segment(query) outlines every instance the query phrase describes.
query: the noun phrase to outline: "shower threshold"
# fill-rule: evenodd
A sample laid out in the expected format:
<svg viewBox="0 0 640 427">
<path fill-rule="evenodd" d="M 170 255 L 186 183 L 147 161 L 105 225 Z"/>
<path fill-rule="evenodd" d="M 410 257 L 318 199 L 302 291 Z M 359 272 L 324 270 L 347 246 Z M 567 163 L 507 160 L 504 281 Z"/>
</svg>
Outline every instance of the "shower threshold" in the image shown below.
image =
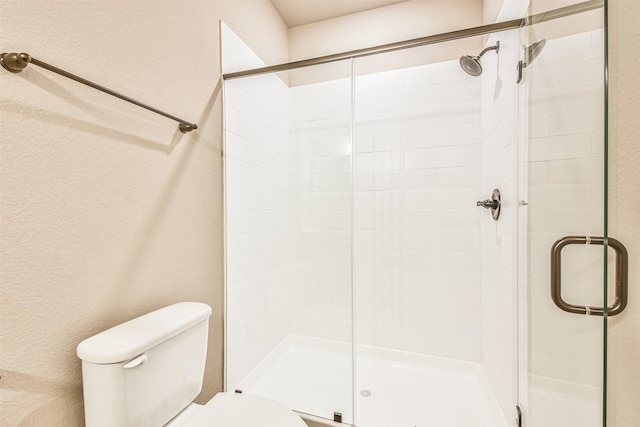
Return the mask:
<svg viewBox="0 0 640 427">
<path fill-rule="evenodd" d="M 359 427 L 507 427 L 506 423 L 480 364 L 360 345 L 356 349 L 356 385 L 352 388 L 353 376 L 350 343 L 294 335 L 290 335 L 235 387 L 245 393 L 269 398 L 296 410 L 311 427 L 355 425 Z M 342 415 L 342 424 L 332 422 L 336 412 Z M 352 408 L 355 404 L 355 423 Z"/>
</svg>

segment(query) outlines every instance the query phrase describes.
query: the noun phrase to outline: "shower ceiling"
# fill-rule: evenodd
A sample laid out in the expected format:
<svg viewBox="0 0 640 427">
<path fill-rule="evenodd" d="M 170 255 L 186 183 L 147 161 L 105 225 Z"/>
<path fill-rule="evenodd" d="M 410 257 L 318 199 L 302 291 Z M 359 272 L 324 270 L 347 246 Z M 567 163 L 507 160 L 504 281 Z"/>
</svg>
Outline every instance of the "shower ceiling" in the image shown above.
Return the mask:
<svg viewBox="0 0 640 427">
<path fill-rule="evenodd" d="M 377 8 L 397 3 L 400 3 L 407 0 L 304 0 L 270 0 L 286 24 L 289 28 L 353 13 Z"/>
</svg>

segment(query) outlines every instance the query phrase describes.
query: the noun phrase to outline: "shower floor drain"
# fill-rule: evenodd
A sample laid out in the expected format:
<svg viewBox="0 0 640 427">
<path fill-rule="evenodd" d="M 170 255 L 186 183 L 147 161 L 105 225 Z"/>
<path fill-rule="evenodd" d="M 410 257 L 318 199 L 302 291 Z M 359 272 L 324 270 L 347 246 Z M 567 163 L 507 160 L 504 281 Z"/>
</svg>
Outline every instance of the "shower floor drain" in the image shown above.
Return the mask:
<svg viewBox="0 0 640 427">
<path fill-rule="evenodd" d="M 366 389 L 364 389 L 360 391 L 359 394 L 364 397 L 370 397 L 372 394 L 372 392 Z"/>
</svg>

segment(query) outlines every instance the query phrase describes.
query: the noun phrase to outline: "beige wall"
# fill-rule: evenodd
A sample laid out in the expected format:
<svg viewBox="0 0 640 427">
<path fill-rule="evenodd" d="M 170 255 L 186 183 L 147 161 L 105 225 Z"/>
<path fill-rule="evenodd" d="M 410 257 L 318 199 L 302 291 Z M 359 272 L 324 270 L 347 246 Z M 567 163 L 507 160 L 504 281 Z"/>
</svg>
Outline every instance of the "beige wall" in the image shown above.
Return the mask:
<svg viewBox="0 0 640 427">
<path fill-rule="evenodd" d="M 85 338 L 115 324 L 176 301 L 191 300 L 204 302 L 213 306 L 208 363 L 202 399 L 207 399 L 222 388 L 223 250 L 222 240 L 221 93 L 219 66 L 219 19 L 223 19 L 270 64 L 288 60 L 287 29 L 267 0 L 243 1 L 1 1 L 0 49 L 4 52 L 22 51 L 200 125 L 197 131 L 182 136 L 173 122 L 33 66 L 15 75 L 0 68 L 0 425 L 5 426 L 83 426 L 80 361 L 75 356 L 76 345 Z"/>
<path fill-rule="evenodd" d="M 483 3 L 475 0 L 438 1 L 410 0 L 384 7 L 296 27 L 290 28 L 290 60 L 303 59 L 416 38 L 438 33 L 482 25 Z"/>
<path fill-rule="evenodd" d="M 640 418 L 640 369 L 637 364 L 640 359 L 640 221 L 638 217 L 640 210 L 640 125 L 638 107 L 640 92 L 638 46 L 640 42 L 640 27 L 637 22 L 640 17 L 640 3 L 636 0 L 610 0 L 609 42 L 610 74 L 610 165 L 609 180 L 610 208 L 610 235 L 622 241 L 627 247 L 629 254 L 629 304 L 625 312 L 610 320 L 609 361 L 609 386 L 610 400 L 608 409 L 610 424 L 615 427 L 632 427 L 637 425 Z"/>
</svg>

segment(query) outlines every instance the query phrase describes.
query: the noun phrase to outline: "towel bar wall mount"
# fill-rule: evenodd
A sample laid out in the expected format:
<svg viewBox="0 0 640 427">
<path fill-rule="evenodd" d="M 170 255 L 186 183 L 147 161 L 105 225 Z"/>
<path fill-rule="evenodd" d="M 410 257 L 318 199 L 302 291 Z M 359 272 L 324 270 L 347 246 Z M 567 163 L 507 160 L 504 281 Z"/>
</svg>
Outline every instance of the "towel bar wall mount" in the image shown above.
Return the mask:
<svg viewBox="0 0 640 427">
<path fill-rule="evenodd" d="M 126 96 L 100 85 L 34 58 L 26 53 L 2 53 L 0 56 L 0 64 L 8 71 L 15 73 L 19 73 L 30 64 L 36 65 L 63 76 L 118 98 L 173 120 L 178 122 L 178 128 L 183 134 L 199 128 L 195 123 L 191 123 Z"/>
</svg>

